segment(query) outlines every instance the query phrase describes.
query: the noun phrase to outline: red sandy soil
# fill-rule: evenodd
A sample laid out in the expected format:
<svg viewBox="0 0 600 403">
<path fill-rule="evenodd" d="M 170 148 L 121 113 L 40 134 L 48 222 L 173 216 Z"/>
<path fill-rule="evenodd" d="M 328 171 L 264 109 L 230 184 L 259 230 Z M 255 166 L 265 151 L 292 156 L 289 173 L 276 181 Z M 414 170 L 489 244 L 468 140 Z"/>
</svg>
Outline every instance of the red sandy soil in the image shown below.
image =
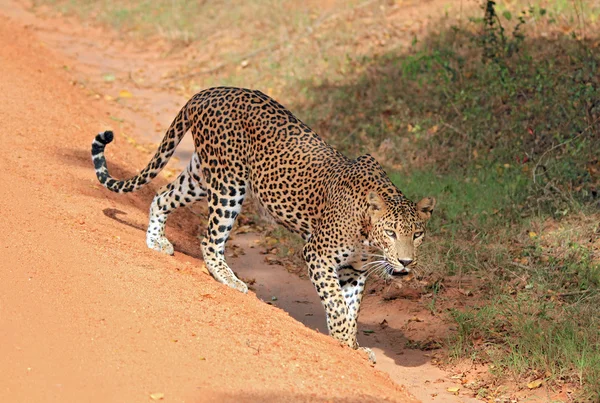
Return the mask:
<svg viewBox="0 0 600 403">
<path fill-rule="evenodd" d="M 371 367 L 363 354 L 339 346 L 336 341 L 302 325 L 280 309 L 263 303 L 253 294 L 244 295 L 215 282 L 201 267 L 198 244 L 193 235 L 200 220 L 186 210 L 172 216 L 171 238 L 179 247 L 175 257 L 163 256 L 144 247 L 144 231 L 149 203 L 161 181 L 134 195 L 113 195 L 96 183 L 89 152 L 93 134 L 105 127 L 106 112 L 71 84 L 61 56 L 50 51 L 30 30 L 0 15 L 0 92 L 2 99 L 0 106 L 0 180 L 3 192 L 0 202 L 3 230 L 0 234 L 1 263 L 0 282 L 0 400 L 7 402 L 38 402 L 153 401 L 151 394 L 164 394 L 163 401 L 375 401 L 416 402 L 385 374 Z M 146 157 L 121 139 L 109 154 L 113 172 L 121 178 L 132 174 L 146 163 Z"/>
</svg>

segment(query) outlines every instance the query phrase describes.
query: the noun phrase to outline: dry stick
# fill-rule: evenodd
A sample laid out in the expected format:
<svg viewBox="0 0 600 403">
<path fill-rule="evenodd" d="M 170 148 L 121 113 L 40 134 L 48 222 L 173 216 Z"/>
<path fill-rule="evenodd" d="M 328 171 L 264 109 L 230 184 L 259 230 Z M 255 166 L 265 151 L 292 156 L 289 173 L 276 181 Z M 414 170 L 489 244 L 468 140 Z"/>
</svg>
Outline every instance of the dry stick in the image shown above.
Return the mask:
<svg viewBox="0 0 600 403">
<path fill-rule="evenodd" d="M 526 283 L 527 283 L 527 277 L 519 275 L 506 267 L 502 268 L 507 271 L 515 277 Z M 525 265 L 517 263 L 518 262 L 509 262 L 510 264 L 523 269 L 528 270 L 533 269 Z"/>
<path fill-rule="evenodd" d="M 222 69 L 232 62 L 222 62 L 214 67 L 196 72 L 172 78 L 163 84 L 169 84 L 175 81 L 184 80 L 200 75 L 210 74 Z M 267 51 L 278 48 L 290 41 L 287 39 L 274 42 L 268 45 L 248 53 L 245 55 L 237 59 L 234 63 L 238 63 L 244 60 L 247 60 Z M 292 42 L 300 40 L 314 33 L 315 29 L 319 27 L 323 22 L 336 17 L 342 13 L 335 13 L 331 14 L 324 14 L 312 25 L 307 28 L 304 33 L 293 38 Z M 364 7 L 376 1 L 374 0 L 368 0 L 349 10 L 353 11 Z"/>
<path fill-rule="evenodd" d="M 570 292 L 561 293 L 553 294 L 548 294 L 550 295 L 561 296 L 559 297 L 572 296 L 586 294 L 592 292 L 592 290 L 591 289 L 587 289 L 585 290 L 581 290 Z"/>
<path fill-rule="evenodd" d="M 455 127 L 454 126 L 444 122 L 443 125 L 447 127 L 464 137 L 468 137 L 466 133 Z"/>
</svg>

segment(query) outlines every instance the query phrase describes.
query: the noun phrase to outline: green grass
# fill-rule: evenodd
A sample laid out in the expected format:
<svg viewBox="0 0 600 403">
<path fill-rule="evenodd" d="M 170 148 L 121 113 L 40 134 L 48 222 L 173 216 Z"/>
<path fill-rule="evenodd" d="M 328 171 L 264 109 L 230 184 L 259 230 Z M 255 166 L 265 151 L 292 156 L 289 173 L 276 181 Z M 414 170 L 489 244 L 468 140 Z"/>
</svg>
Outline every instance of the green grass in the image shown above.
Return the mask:
<svg viewBox="0 0 600 403">
<path fill-rule="evenodd" d="M 432 219 L 433 234 L 446 233 L 456 234 L 463 231 L 472 231 L 483 226 L 486 228 L 502 226 L 506 221 L 506 215 L 511 214 L 514 208 L 525 201 L 525 188 L 528 180 L 521 172 L 510 167 L 506 168 L 502 165 L 494 167 L 481 167 L 472 169 L 460 174 L 452 173 L 443 174 L 435 173 L 430 170 L 415 170 L 407 174 L 396 172 L 389 173 L 392 180 L 409 198 L 416 200 L 427 195 L 433 195 L 439 200 L 436 209 L 436 214 Z"/>
</svg>

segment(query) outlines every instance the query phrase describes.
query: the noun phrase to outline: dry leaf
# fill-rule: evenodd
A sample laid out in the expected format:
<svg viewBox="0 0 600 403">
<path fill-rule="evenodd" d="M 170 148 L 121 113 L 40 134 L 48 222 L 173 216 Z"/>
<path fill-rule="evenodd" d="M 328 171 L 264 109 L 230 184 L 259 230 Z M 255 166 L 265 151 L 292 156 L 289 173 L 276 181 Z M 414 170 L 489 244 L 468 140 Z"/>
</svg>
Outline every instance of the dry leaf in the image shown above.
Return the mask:
<svg viewBox="0 0 600 403">
<path fill-rule="evenodd" d="M 539 379 L 528 383 L 527 386 L 530 389 L 535 389 L 541 387 L 543 383 L 543 379 Z"/>
<path fill-rule="evenodd" d="M 270 255 L 266 255 L 268 256 L 265 256 L 265 261 L 270 265 L 279 265 L 283 266 L 284 265 L 282 261 Z"/>
<path fill-rule="evenodd" d="M 267 236 L 264 239 L 266 244 L 270 247 L 271 246 L 279 243 L 279 240 L 273 237 Z"/>
<path fill-rule="evenodd" d="M 447 391 L 456 395 L 457 395 L 460 389 L 460 387 L 458 387 L 454 386 L 456 387 L 451 387 L 447 388 Z"/>
<path fill-rule="evenodd" d="M 119 92 L 119 97 L 122 98 L 132 98 L 133 96 L 133 95 L 130 91 L 126 90 L 122 90 L 120 91 Z"/>
<path fill-rule="evenodd" d="M 157 392 L 155 393 L 151 393 L 150 396 L 151 399 L 156 401 L 158 400 L 162 400 L 164 397 L 164 393 Z"/>
</svg>

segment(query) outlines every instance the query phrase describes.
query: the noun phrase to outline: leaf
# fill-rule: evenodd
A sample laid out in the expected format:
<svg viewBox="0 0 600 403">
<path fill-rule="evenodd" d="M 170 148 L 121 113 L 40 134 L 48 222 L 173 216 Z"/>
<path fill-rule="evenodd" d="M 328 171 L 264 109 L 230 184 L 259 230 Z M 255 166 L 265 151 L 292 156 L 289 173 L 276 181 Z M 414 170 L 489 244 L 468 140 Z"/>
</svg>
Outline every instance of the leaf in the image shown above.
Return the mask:
<svg viewBox="0 0 600 403">
<path fill-rule="evenodd" d="M 539 379 L 528 383 L 527 386 L 530 389 L 536 389 L 542 386 L 543 382 L 543 379 Z"/>
<path fill-rule="evenodd" d="M 363 329 L 363 333 L 366 334 L 370 334 L 374 333 L 374 330 L 365 329 L 364 331 Z"/>
<path fill-rule="evenodd" d="M 457 395 L 460 389 L 460 387 L 458 387 L 454 386 L 456 387 L 451 387 L 447 388 L 447 391 L 456 395 Z"/>
<path fill-rule="evenodd" d="M 130 91 L 126 90 L 122 90 L 120 91 L 119 92 L 119 97 L 122 98 L 132 98 L 133 96 L 133 95 Z"/>
<path fill-rule="evenodd" d="M 533 239 L 534 238 L 536 238 L 538 234 L 536 232 L 530 231 L 529 233 L 529 237 Z"/>
<path fill-rule="evenodd" d="M 508 10 L 503 12 L 503 15 L 509 22 L 512 18 L 512 14 Z"/>
<path fill-rule="evenodd" d="M 432 126 L 432 127 L 428 129 L 428 133 L 430 134 L 434 134 L 438 132 L 439 128 L 439 126 L 437 125 L 436 125 Z"/>
<path fill-rule="evenodd" d="M 151 399 L 156 401 L 158 400 L 162 400 L 164 397 L 164 393 L 158 392 L 154 393 L 152 393 L 149 395 Z"/>
<path fill-rule="evenodd" d="M 276 244 L 279 243 L 279 240 L 276 238 L 270 236 L 266 236 L 265 238 L 264 236 L 265 242 L 268 246 L 271 246 Z M 269 253 L 268 251 L 267 253 Z"/>
</svg>

